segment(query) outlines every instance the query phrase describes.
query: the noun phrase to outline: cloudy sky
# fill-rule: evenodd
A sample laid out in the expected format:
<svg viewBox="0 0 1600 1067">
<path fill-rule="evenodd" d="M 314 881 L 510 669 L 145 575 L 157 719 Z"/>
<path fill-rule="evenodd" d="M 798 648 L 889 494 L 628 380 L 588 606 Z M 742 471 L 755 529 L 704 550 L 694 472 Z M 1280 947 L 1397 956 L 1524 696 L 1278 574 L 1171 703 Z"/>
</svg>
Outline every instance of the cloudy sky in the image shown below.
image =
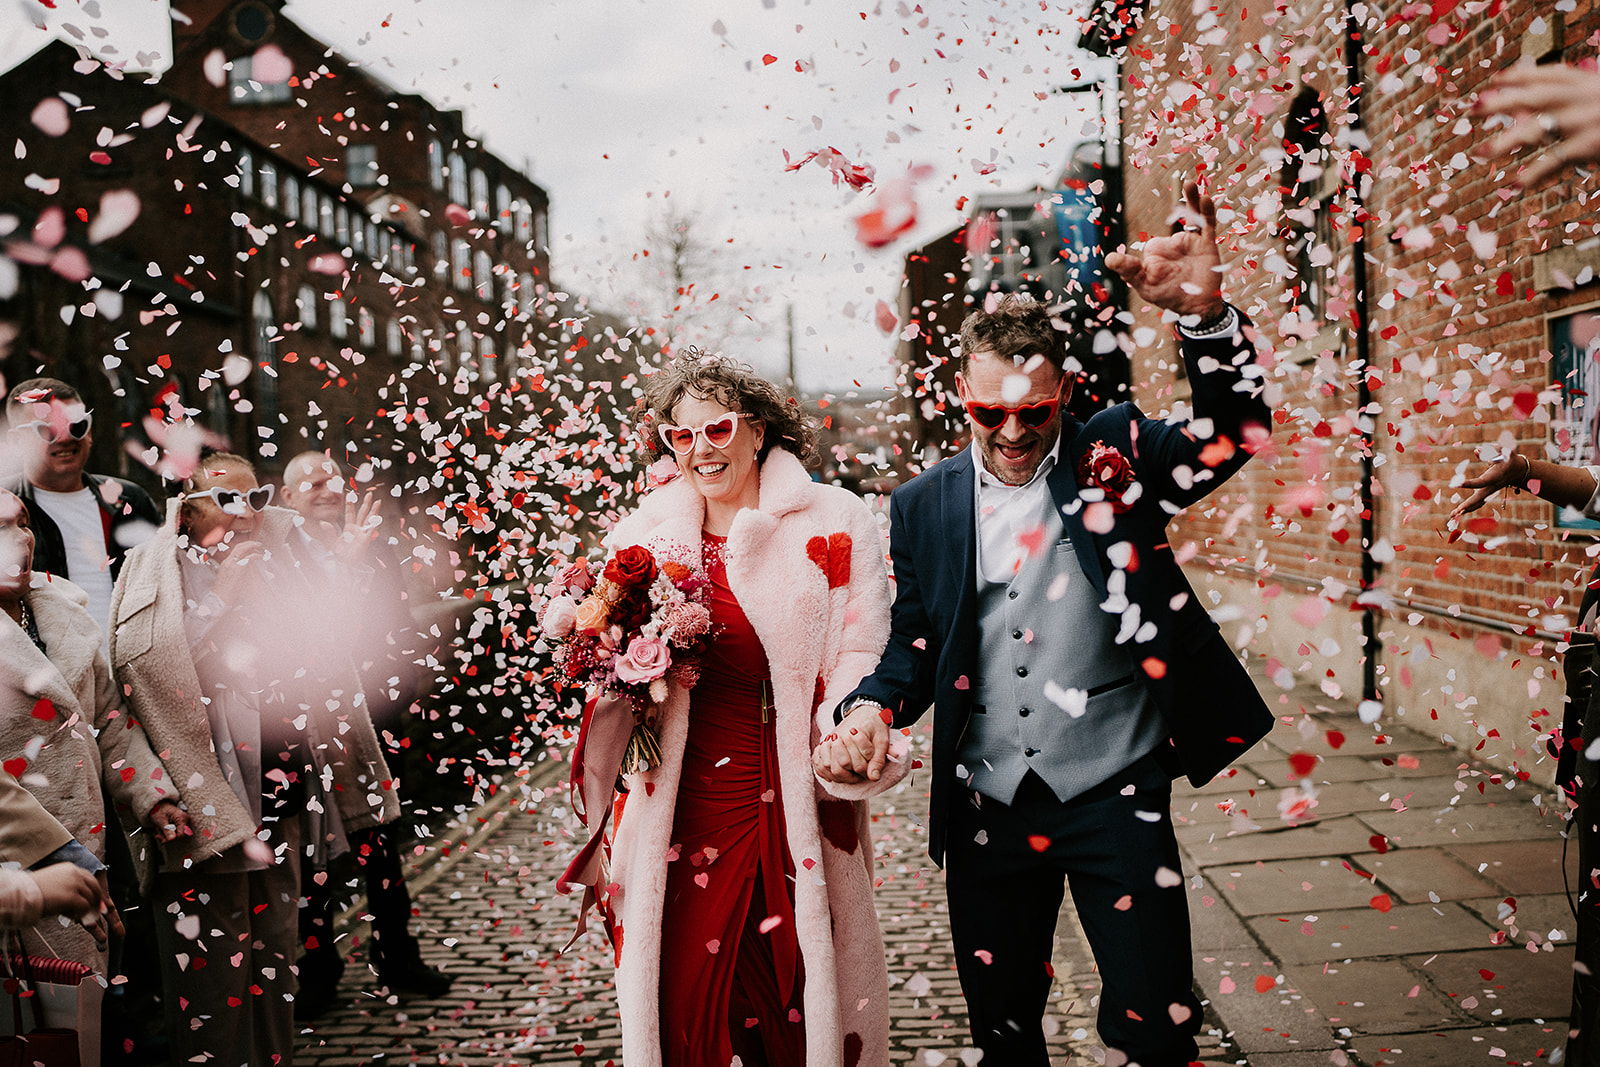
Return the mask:
<svg viewBox="0 0 1600 1067">
<path fill-rule="evenodd" d="M 771 374 L 783 372 L 785 305 L 793 304 L 801 386 L 839 389 L 888 383 L 894 339 L 879 330 L 873 312 L 879 299 L 893 307 L 904 250 L 959 223 L 959 198 L 1052 182 L 1072 143 L 1093 130 L 1075 100 L 1050 90 L 1084 78 L 1092 68 L 1077 48 L 1071 5 L 1050 0 L 914 3 L 897 0 L 386 0 L 290 0 L 285 14 L 395 86 L 465 112 L 467 126 L 504 160 L 526 168 L 550 192 L 553 274 L 559 286 L 619 309 L 646 282 L 637 258 L 648 229 L 669 203 L 697 216 L 714 260 L 701 288 L 751 297 L 729 346 Z M 788 174 L 784 161 L 827 146 L 876 169 L 880 189 L 918 164 L 933 170 L 914 190 L 919 222 L 907 237 L 876 251 L 856 242 L 853 218 L 874 206 L 875 194 L 837 186 L 819 165 Z M 60 0 L 52 13 L 33 0 L 8 0 L 22 19 L 45 17 L 77 28 L 83 43 L 128 57 L 160 51 L 165 0 Z"/>
</svg>

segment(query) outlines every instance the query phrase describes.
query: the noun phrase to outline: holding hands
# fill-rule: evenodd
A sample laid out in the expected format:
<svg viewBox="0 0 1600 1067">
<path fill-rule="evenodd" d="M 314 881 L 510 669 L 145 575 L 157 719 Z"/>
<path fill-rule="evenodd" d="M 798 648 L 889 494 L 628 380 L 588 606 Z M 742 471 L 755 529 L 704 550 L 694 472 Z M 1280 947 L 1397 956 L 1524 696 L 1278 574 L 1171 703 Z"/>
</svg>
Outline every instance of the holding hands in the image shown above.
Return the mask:
<svg viewBox="0 0 1600 1067">
<path fill-rule="evenodd" d="M 824 781 L 847 784 L 881 780 L 890 747 L 890 714 L 876 705 L 864 703 L 853 708 L 840 724 L 836 732 L 826 735 L 813 751 L 814 772 Z"/>
<path fill-rule="evenodd" d="M 1203 194 L 1193 180 L 1184 185 L 1184 201 L 1179 210 L 1185 226 L 1183 232 L 1147 240 L 1141 252 L 1116 251 L 1105 256 L 1105 264 L 1152 304 L 1204 322 L 1219 315 L 1225 306 L 1220 287 L 1222 268 L 1216 233 L 1216 205 L 1210 196 Z"/>
</svg>

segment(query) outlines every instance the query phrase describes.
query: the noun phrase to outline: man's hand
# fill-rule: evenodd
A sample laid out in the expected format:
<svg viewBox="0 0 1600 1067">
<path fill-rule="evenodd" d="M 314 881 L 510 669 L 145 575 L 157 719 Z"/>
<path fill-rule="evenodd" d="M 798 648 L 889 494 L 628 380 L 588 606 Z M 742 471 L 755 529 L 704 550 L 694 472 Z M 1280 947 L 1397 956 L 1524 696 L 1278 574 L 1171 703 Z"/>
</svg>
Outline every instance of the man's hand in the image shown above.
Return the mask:
<svg viewBox="0 0 1600 1067">
<path fill-rule="evenodd" d="M 1501 157 L 1529 147 L 1541 150 L 1516 177 L 1519 185 L 1531 188 L 1569 164 L 1600 160 L 1600 73 L 1559 63 L 1540 66 L 1517 65 L 1498 74 L 1472 104 L 1477 116 L 1508 116 L 1514 121 L 1485 146 L 1489 158 Z"/>
<path fill-rule="evenodd" d="M 95 875 L 99 887 L 101 898 L 101 911 L 105 917 L 105 923 L 108 932 L 112 937 L 122 938 L 126 936 L 126 929 L 109 890 L 108 873 L 105 869 Z"/>
<path fill-rule="evenodd" d="M 170 843 L 182 836 L 192 836 L 193 830 L 188 812 L 171 799 L 165 799 L 158 802 L 150 811 L 148 821 L 159 838 L 164 843 Z"/>
<path fill-rule="evenodd" d="M 1185 226 L 1184 232 L 1146 240 L 1142 253 L 1112 252 L 1105 257 L 1106 266 L 1118 274 L 1149 303 L 1185 316 L 1196 316 L 1203 322 L 1220 314 L 1225 305 L 1221 295 L 1221 260 L 1217 245 L 1215 204 L 1211 198 L 1201 193 L 1196 182 L 1190 181 L 1184 186 L 1184 205 L 1179 209 Z"/>
<path fill-rule="evenodd" d="M 881 778 L 890 746 L 890 716 L 887 711 L 871 704 L 861 704 L 848 714 L 836 731 L 824 737 L 812 754 L 815 773 L 825 781 L 843 784 L 855 784 L 865 781 L 876 781 Z"/>
<path fill-rule="evenodd" d="M 106 928 L 101 919 L 103 902 L 109 903 L 109 898 L 103 897 L 101 885 L 94 876 L 72 862 L 60 862 L 29 873 L 43 896 L 43 915 L 65 915 L 78 921 L 90 932 L 99 947 L 103 948 L 107 942 Z"/>
</svg>

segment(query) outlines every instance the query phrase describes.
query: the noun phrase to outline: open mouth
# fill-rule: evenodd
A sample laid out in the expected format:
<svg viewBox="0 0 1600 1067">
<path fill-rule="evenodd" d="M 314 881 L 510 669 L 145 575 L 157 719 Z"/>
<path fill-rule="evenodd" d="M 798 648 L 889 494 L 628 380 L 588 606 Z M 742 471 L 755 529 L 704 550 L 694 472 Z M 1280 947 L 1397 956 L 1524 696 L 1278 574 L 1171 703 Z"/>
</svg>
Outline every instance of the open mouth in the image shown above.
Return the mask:
<svg viewBox="0 0 1600 1067">
<path fill-rule="evenodd" d="M 725 462 L 699 464 L 694 467 L 696 474 L 704 478 L 712 478 L 722 473 L 729 465 Z"/>
</svg>

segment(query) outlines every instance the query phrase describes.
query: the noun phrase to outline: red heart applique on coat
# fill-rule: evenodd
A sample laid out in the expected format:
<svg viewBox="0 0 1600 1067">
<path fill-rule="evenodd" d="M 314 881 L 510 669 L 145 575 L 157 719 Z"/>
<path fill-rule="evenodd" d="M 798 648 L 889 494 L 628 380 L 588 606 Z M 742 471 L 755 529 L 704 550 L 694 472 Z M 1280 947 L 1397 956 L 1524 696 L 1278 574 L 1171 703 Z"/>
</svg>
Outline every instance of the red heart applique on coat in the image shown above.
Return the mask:
<svg viewBox="0 0 1600 1067">
<path fill-rule="evenodd" d="M 837 532 L 826 537 L 814 536 L 807 542 L 807 555 L 819 568 L 827 579 L 830 589 L 848 585 L 850 578 L 852 543 L 849 533 Z"/>
</svg>

